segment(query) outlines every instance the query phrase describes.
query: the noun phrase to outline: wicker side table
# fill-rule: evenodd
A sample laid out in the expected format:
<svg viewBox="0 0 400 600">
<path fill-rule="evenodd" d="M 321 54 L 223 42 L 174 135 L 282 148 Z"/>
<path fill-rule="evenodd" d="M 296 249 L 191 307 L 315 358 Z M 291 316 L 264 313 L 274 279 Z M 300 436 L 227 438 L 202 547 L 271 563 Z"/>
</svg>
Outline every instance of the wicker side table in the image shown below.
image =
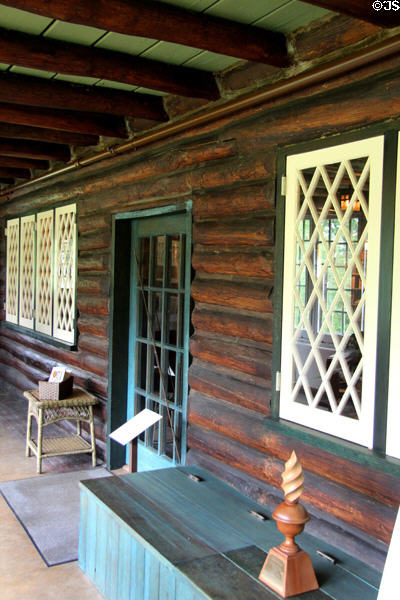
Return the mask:
<svg viewBox="0 0 400 600">
<path fill-rule="evenodd" d="M 93 405 L 99 401 L 96 397 L 79 388 L 73 388 L 72 395 L 62 400 L 39 400 L 38 390 L 24 391 L 24 397 L 29 401 L 27 423 L 26 450 L 27 457 L 32 452 L 37 458 L 37 473 L 41 473 L 41 462 L 43 458 L 60 455 L 65 455 L 83 453 L 92 453 L 92 465 L 96 467 L 96 454 L 93 413 Z M 77 430 L 76 435 L 69 435 L 61 437 L 43 437 L 43 427 L 62 420 L 77 420 Z M 88 422 L 90 427 L 90 443 L 81 436 L 81 421 Z M 38 429 L 37 440 L 32 439 L 32 416 L 36 419 Z"/>
</svg>

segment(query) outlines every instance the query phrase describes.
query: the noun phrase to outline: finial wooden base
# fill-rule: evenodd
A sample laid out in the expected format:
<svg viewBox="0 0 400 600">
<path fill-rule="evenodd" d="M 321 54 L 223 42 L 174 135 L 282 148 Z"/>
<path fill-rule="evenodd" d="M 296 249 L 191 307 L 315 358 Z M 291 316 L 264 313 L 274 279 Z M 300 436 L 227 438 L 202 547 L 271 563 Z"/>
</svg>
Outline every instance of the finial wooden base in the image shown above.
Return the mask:
<svg viewBox="0 0 400 600">
<path fill-rule="evenodd" d="M 284 598 L 317 589 L 319 587 L 309 555 L 300 549 L 296 554 L 289 555 L 282 551 L 278 546 L 270 550 L 259 575 L 259 579 Z"/>
<path fill-rule="evenodd" d="M 269 552 L 259 575 L 259 579 L 284 598 L 317 589 L 319 587 L 309 555 L 300 549 L 294 540 L 295 536 L 301 533 L 309 519 L 308 511 L 298 501 L 303 489 L 304 478 L 301 466 L 294 452 L 285 464 L 285 470 L 282 476 L 283 482 L 282 487 L 285 493 L 285 501 L 277 506 L 272 515 L 280 532 L 285 535 L 285 539 L 279 547 L 272 548 Z"/>
</svg>

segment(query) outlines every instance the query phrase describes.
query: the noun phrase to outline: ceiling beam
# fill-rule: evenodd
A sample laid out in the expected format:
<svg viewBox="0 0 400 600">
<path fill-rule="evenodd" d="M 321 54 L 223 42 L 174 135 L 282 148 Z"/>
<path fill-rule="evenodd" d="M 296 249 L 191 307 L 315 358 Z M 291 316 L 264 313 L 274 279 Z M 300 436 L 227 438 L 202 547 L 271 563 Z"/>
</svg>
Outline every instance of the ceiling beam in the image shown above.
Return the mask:
<svg viewBox="0 0 400 600">
<path fill-rule="evenodd" d="M 385 5 L 388 5 L 384 1 L 377 3 L 380 8 L 379 10 L 374 10 L 372 1 L 360 0 L 302 0 L 307 3 L 315 5 L 322 8 L 347 15 L 357 19 L 365 21 L 381 27 L 390 28 L 395 27 L 399 25 L 399 20 L 398 13 L 392 10 L 385 9 Z"/>
<path fill-rule="evenodd" d="M 70 161 L 70 151 L 69 147 L 58 144 L 45 143 L 33 141 L 7 139 L 5 138 L 0 138 L 0 155 L 18 157 L 35 158 L 45 160 L 52 160 L 66 162 Z"/>
<path fill-rule="evenodd" d="M 77 76 L 83 76 L 110 80 L 157 90 L 169 93 L 191 97 L 197 97 L 209 99 L 218 99 L 219 93 L 215 80 L 211 73 L 185 67 L 178 66 L 134 56 L 128 54 L 63 42 L 6 29 L 0 29 L 0 62 L 53 72 Z"/>
<path fill-rule="evenodd" d="M 12 178 L 29 179 L 31 176 L 30 170 L 24 169 L 10 168 L 6 168 L 0 167 L 0 177 L 8 178 Z"/>
<path fill-rule="evenodd" d="M 70 111 L 18 105 L 2 103 L 0 101 L 0 121 L 17 124 L 94 135 L 98 135 L 122 138 L 128 137 L 125 121 L 122 117 L 74 111 Z"/>
<path fill-rule="evenodd" d="M 221 18 L 186 10 L 166 3 L 149 0 L 83 0 L 72 2 L 65 0 L 6 0 L 4 4 L 52 18 L 120 33 L 167 41 L 199 48 L 242 59 L 255 61 L 280 66 L 287 66 L 289 62 L 287 53 L 285 36 L 281 33 L 270 31 Z"/>
<path fill-rule="evenodd" d="M 22 139 L 48 142 L 58 144 L 78 146 L 94 146 L 99 143 L 99 139 L 97 136 L 67 132 L 36 127 L 25 126 L 0 122 L 0 137 L 5 138 L 18 139 Z"/>
<path fill-rule="evenodd" d="M 17 168 L 30 169 L 47 170 L 49 167 L 49 162 L 44 160 L 37 160 L 25 158 L 21 158 L 5 156 L 0 156 L 0 167 L 13 167 Z"/>
<path fill-rule="evenodd" d="M 93 112 L 147 119 L 158 121 L 166 121 L 168 118 L 163 106 L 162 98 L 149 94 L 134 93 L 96 86 L 86 86 L 55 80 L 49 80 L 42 78 L 18 75 L 11 73 L 0 73 L 0 102 L 61 109 Z"/>
</svg>

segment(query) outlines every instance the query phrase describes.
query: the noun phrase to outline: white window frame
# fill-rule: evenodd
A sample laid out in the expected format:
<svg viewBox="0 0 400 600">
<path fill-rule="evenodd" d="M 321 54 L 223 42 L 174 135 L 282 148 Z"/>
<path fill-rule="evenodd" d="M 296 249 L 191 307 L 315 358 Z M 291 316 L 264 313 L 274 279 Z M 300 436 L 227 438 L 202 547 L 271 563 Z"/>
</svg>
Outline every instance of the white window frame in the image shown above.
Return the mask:
<svg viewBox="0 0 400 600">
<path fill-rule="evenodd" d="M 294 155 L 287 156 L 285 236 L 282 317 L 280 417 L 287 420 L 372 448 L 373 441 L 375 393 L 375 375 L 377 330 L 379 263 L 383 168 L 384 135 Z M 368 286 L 366 290 L 364 346 L 363 363 L 363 377 L 361 413 L 359 419 L 353 419 L 296 402 L 291 399 L 293 385 L 294 371 L 292 354 L 290 350 L 292 343 L 294 312 L 293 284 L 296 264 L 296 240 L 295 229 L 300 195 L 297 172 L 301 170 L 358 158 L 369 156 L 371 163 L 369 212 L 375 216 L 368 223 L 368 249 L 367 276 Z"/>
<path fill-rule="evenodd" d="M 36 227 L 35 215 L 21 217 L 20 224 L 20 253 L 19 314 L 19 324 L 30 329 L 34 328 L 35 287 L 35 225 Z"/>
<path fill-rule="evenodd" d="M 6 321 L 26 328 L 70 345 L 74 345 L 76 340 L 76 281 L 77 247 L 76 203 L 7 221 L 6 298 Z M 24 254 L 23 233 L 29 227 L 33 228 L 33 235 L 26 253 L 30 252 L 29 260 L 34 262 L 30 264 L 28 278 L 24 269 L 27 259 Z M 47 240 L 47 248 L 43 248 L 42 232 L 40 226 L 43 219 L 49 219 L 51 240 Z M 44 259 L 49 262 L 45 276 L 46 282 L 42 279 L 41 264 Z M 46 312 L 41 306 L 44 290 L 42 286 L 46 286 Z M 31 304 L 31 310 L 26 310 L 26 297 Z M 62 269 L 60 274 L 61 262 L 66 268 Z M 58 270 L 54 267 L 55 263 L 59 266 Z M 68 252 L 64 251 L 68 244 Z M 48 314 L 45 319 L 44 311 Z"/>
<path fill-rule="evenodd" d="M 18 217 L 7 221 L 6 229 L 7 239 L 6 251 L 7 253 L 6 278 L 6 320 L 11 323 L 18 324 L 19 306 L 19 248 L 20 226 L 20 221 Z"/>
</svg>

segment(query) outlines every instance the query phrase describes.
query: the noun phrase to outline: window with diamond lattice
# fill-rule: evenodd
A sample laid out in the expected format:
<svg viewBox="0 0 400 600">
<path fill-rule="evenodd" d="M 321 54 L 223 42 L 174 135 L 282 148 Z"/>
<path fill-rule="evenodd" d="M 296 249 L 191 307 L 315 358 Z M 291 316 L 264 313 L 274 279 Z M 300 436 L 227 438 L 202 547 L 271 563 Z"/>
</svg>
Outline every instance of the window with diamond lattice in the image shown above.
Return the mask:
<svg viewBox="0 0 400 600">
<path fill-rule="evenodd" d="M 7 258 L 6 281 L 6 320 L 13 323 L 18 323 L 19 287 L 19 219 L 7 220 Z"/>
<path fill-rule="evenodd" d="M 23 326 L 33 329 L 34 323 L 34 295 L 35 273 L 35 215 L 25 217 L 21 218 L 20 229 L 20 281 L 19 304 L 19 323 Z"/>
<path fill-rule="evenodd" d="M 37 258 L 36 281 L 36 330 L 47 335 L 52 335 L 52 300 L 53 254 L 53 210 L 37 214 L 37 247 L 36 254 Z"/>
<path fill-rule="evenodd" d="M 69 344 L 75 343 L 76 219 L 76 204 L 66 206 L 7 221 L 7 248 L 6 321 L 31 329 Z"/>
<path fill-rule="evenodd" d="M 366 446 L 372 447 L 373 431 L 377 321 L 380 225 L 382 187 L 383 137 L 360 141 L 287 157 L 287 182 L 282 325 L 281 380 L 280 413 L 281 417 Z"/>
<path fill-rule="evenodd" d="M 69 205 L 63 207 L 57 208 L 55 212 L 55 264 L 54 287 L 54 326 L 53 333 L 54 337 L 61 339 L 67 342 L 73 343 L 75 338 L 75 273 L 76 219 L 76 205 Z"/>
</svg>

